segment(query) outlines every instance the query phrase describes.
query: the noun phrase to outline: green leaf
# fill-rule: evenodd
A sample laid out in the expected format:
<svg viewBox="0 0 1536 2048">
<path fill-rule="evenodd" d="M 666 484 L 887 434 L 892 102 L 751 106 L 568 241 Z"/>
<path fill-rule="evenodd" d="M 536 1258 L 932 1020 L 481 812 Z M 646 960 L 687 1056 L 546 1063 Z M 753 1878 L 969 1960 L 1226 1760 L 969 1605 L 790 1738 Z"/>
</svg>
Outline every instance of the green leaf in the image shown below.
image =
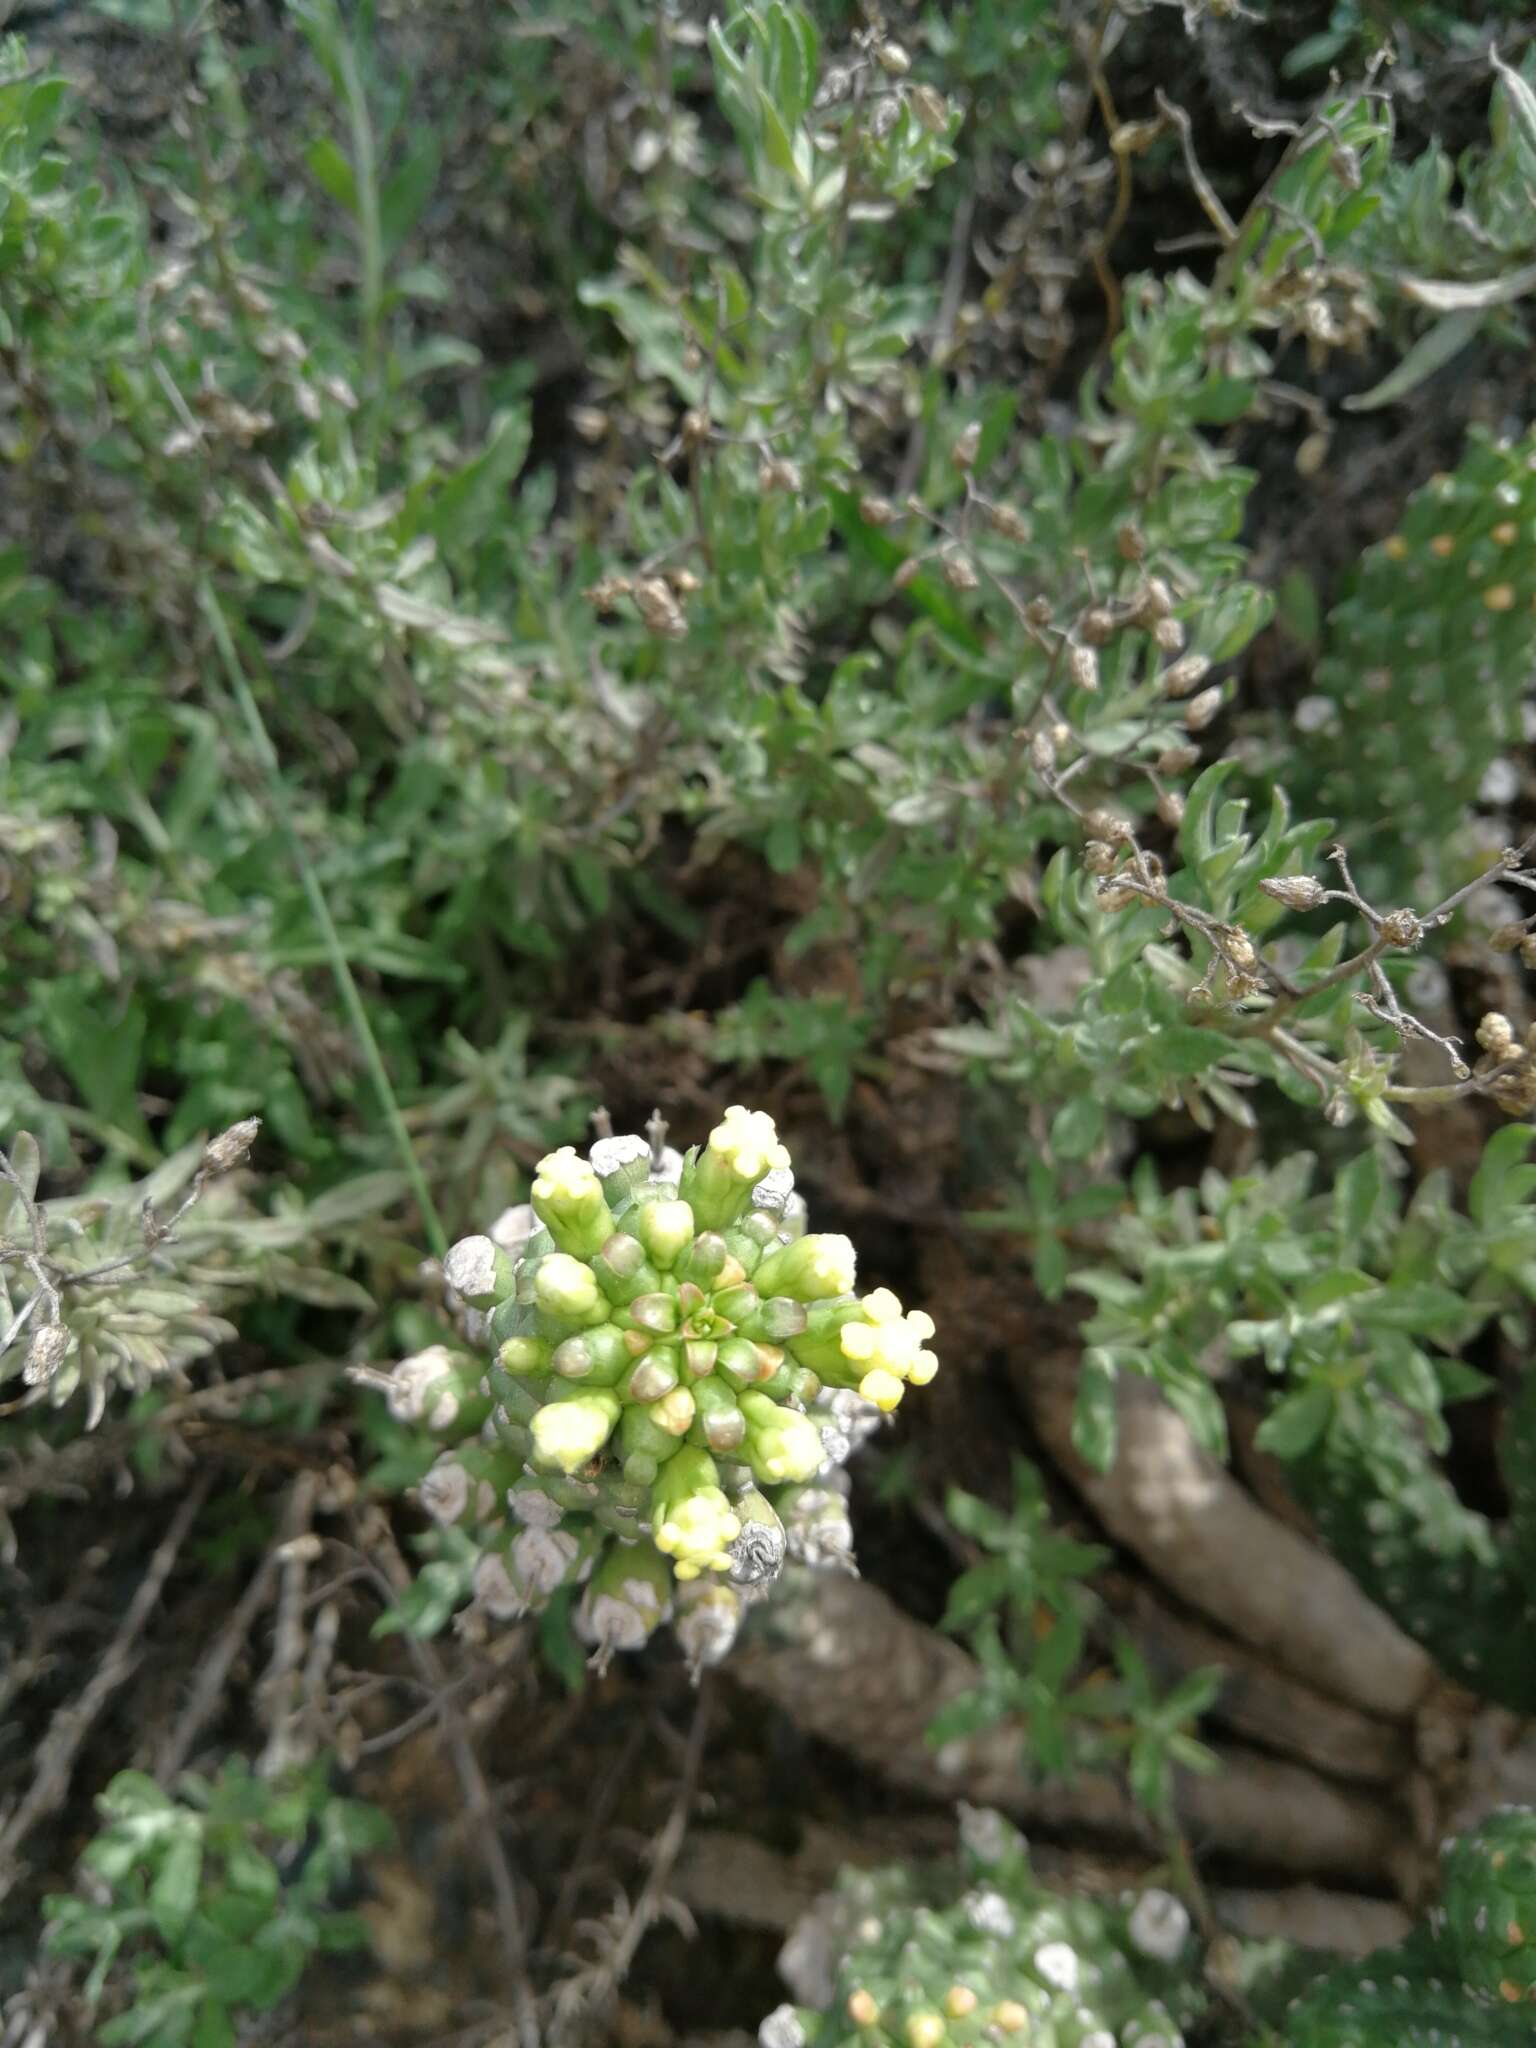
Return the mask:
<svg viewBox="0 0 1536 2048">
<path fill-rule="evenodd" d="M 990 1504 L 958 1488 L 951 1488 L 946 1497 L 945 1516 L 960 1533 L 985 1544 L 995 1544 L 1006 1538 L 1009 1526 L 1007 1518 Z"/>
<path fill-rule="evenodd" d="M 1375 1150 L 1371 1149 L 1360 1154 L 1339 1173 L 1335 1186 L 1333 1204 L 1335 1230 L 1341 1244 L 1352 1247 L 1358 1246 L 1364 1238 L 1382 1192 L 1380 1165 Z"/>
<path fill-rule="evenodd" d="M 1085 1159 L 1102 1141 L 1106 1126 L 1106 1112 L 1102 1100 L 1095 1094 L 1084 1094 L 1072 1098 L 1058 1111 L 1051 1124 L 1050 1143 L 1053 1152 L 1063 1160 Z"/>
<path fill-rule="evenodd" d="M 321 136 L 305 149 L 305 160 L 311 172 L 329 197 L 355 218 L 358 213 L 358 195 L 352 166 L 337 144 L 329 137 Z"/>
<path fill-rule="evenodd" d="M 1100 1347 L 1089 1347 L 1084 1354 L 1077 1387 L 1071 1431 L 1072 1444 L 1084 1461 L 1101 1473 L 1110 1471 L 1116 1457 L 1118 1429 L 1116 1386 L 1118 1374 L 1110 1356 Z"/>
<path fill-rule="evenodd" d="M 1449 312 L 1421 335 L 1394 369 L 1367 392 L 1343 398 L 1343 408 L 1356 412 L 1370 412 L 1403 400 L 1459 354 L 1484 326 L 1485 316 L 1482 310 L 1464 309 Z"/>
<path fill-rule="evenodd" d="M 440 151 L 435 131 L 424 127 L 419 139 L 399 169 L 384 183 L 379 196 L 380 224 L 386 244 L 393 249 L 402 242 L 419 220 L 432 194 L 440 169 Z"/>
<path fill-rule="evenodd" d="M 774 167 L 798 183 L 800 176 L 792 137 L 783 117 L 765 90 L 758 88 L 759 117 L 765 155 Z"/>
<path fill-rule="evenodd" d="M 225 2006 L 215 1999 L 205 2002 L 192 2036 L 191 2048 L 235 2048 L 237 2037 L 233 2022 Z"/>
<path fill-rule="evenodd" d="M 1232 1051 L 1232 1041 L 1223 1033 L 1191 1025 L 1170 1024 L 1157 1027 L 1147 1042 L 1148 1063 L 1156 1073 L 1172 1076 L 1192 1076 L 1205 1072 Z"/>
<path fill-rule="evenodd" d="M 1255 1442 L 1260 1449 L 1284 1460 L 1301 1457 L 1319 1441 L 1326 1431 L 1332 1418 L 1335 1396 L 1329 1387 L 1320 1384 L 1305 1388 L 1282 1399 L 1260 1425 L 1255 1435 Z"/>
<path fill-rule="evenodd" d="M 952 1584 L 940 1626 L 948 1632 L 966 1631 L 1008 1599 L 1016 1573 L 1013 1563 L 1007 1557 L 992 1558 L 963 1574 Z"/>
<path fill-rule="evenodd" d="M 567 1586 L 558 1590 L 540 1615 L 538 1627 L 538 1637 L 540 1653 L 548 1667 L 562 1681 L 569 1695 L 578 1696 L 585 1688 L 587 1673 L 587 1651 L 576 1636 L 573 1615 L 579 1588 Z"/>
<path fill-rule="evenodd" d="M 202 1869 L 203 1850 L 200 1829 L 190 1823 L 176 1831 L 164 1853 L 148 1895 L 149 1906 L 159 1933 L 168 1946 L 173 1947 L 179 1942 L 195 1909 Z"/>
</svg>

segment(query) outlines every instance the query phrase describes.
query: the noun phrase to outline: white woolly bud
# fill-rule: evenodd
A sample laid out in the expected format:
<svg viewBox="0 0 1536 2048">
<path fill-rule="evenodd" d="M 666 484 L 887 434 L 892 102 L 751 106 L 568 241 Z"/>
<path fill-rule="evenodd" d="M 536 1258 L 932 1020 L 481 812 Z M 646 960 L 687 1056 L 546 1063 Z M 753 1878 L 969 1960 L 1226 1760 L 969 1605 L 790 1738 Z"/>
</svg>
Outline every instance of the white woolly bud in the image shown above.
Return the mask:
<svg viewBox="0 0 1536 2048">
<path fill-rule="evenodd" d="M 1131 1942 L 1141 1953 L 1158 1962 L 1171 1963 L 1180 1955 L 1189 1936 L 1190 1916 L 1180 1900 L 1167 1891 L 1154 1888 L 1143 1892 L 1129 1916 L 1128 1933 Z"/>
<path fill-rule="evenodd" d="M 1037 1974 L 1055 1988 L 1071 1993 L 1076 1991 L 1080 1976 L 1080 1962 L 1076 1951 L 1066 1942 L 1052 1942 L 1044 1945 L 1034 1953 L 1033 1964 Z"/>
</svg>

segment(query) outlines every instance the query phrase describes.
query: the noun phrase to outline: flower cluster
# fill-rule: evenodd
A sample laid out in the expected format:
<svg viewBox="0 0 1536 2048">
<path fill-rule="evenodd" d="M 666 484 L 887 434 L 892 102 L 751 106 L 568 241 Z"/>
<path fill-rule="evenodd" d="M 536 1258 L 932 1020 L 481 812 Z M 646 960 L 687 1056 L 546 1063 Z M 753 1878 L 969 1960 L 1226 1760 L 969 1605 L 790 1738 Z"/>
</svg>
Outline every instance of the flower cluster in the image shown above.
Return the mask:
<svg viewBox="0 0 1536 2048">
<path fill-rule="evenodd" d="M 501 1618 L 541 1607 L 561 1586 L 581 1585 L 577 1622 L 600 1654 L 641 1645 L 668 1615 L 696 1667 L 725 1653 L 746 1605 L 768 1590 L 785 1561 L 849 1563 L 843 1460 L 874 1424 L 937 1370 L 931 1317 L 906 1310 L 890 1289 L 855 1292 L 855 1249 L 845 1236 L 809 1233 L 787 1153 L 769 1116 L 732 1105 L 703 1146 L 682 1157 L 641 1137 L 602 1138 L 587 1157 L 566 1146 L 540 1161 L 527 1204 L 451 1250 L 443 1270 L 469 1336 L 492 1350 L 489 1372 L 439 1346 L 395 1367 L 389 1393 L 394 1410 L 456 1440 L 422 1483 L 421 1500 L 438 1523 L 471 1533 L 481 1551 L 473 1582 L 480 1609 Z"/>
</svg>

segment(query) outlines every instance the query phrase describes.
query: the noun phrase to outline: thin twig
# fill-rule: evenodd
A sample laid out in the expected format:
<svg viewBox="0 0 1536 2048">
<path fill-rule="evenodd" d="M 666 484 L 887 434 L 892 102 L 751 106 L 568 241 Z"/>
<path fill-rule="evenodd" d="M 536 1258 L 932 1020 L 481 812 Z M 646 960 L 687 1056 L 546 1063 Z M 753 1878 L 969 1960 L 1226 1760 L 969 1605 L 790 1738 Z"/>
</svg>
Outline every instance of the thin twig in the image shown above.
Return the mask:
<svg viewBox="0 0 1536 2048">
<path fill-rule="evenodd" d="M 138 1640 L 158 1604 L 185 1541 L 211 1489 L 215 1472 L 209 1467 L 196 1478 L 152 1556 L 146 1572 L 100 1664 L 79 1696 L 56 1712 L 38 1749 L 32 1783 L 0 1832 L 0 1901 L 8 1895 L 21 1871 L 15 1854 L 36 1823 L 63 1805 L 78 1754 L 107 1703 L 132 1674 L 144 1652 Z"/>
<path fill-rule="evenodd" d="M 438 1656 L 429 1644 L 407 1632 L 401 1637 L 422 1678 L 442 1696 L 442 1720 L 448 1748 L 465 1802 L 465 1819 L 472 1824 L 492 1893 L 517 2034 L 518 2048 L 543 2048 L 539 2017 L 527 1966 L 528 1944 L 511 1869 L 495 1823 L 495 1803 Z M 366 1533 L 353 1517 L 357 1556 L 390 1606 L 410 1580 L 410 1573 L 382 1516 L 370 1518 Z M 380 1553 L 392 1568 L 387 1573 L 372 1554 Z"/>
<path fill-rule="evenodd" d="M 604 2010 L 627 1974 L 642 1939 L 660 1915 L 672 1873 L 686 1836 L 696 1795 L 707 1736 L 711 1696 L 708 1676 L 701 1679 L 685 1752 L 681 1778 L 669 1814 L 657 1838 L 645 1884 L 609 1954 L 589 1979 L 580 2003 L 561 2013 L 551 2031 L 551 2048 L 557 2048 L 573 2034 L 581 2022 Z"/>
</svg>

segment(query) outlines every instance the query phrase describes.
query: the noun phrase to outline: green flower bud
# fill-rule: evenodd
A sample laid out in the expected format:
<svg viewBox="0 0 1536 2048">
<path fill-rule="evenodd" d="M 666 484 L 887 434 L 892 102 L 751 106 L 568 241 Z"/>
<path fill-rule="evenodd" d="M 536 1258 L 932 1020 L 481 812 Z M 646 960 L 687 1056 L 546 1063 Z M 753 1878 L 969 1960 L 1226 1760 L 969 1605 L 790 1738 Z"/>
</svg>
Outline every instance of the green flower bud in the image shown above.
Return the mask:
<svg viewBox="0 0 1536 2048">
<path fill-rule="evenodd" d="M 698 1223 L 705 1229 L 722 1229 L 748 1209 L 753 1187 L 769 1173 L 790 1166 L 789 1151 L 779 1143 L 772 1118 L 732 1104 L 721 1123 L 714 1128 L 704 1149 L 691 1152 L 685 1159 L 680 1192 L 693 1206 Z"/>
<path fill-rule="evenodd" d="M 578 1259 L 590 1259 L 614 1232 L 615 1223 L 600 1181 L 590 1164 L 581 1158 L 572 1147 L 564 1147 L 540 1160 L 531 1191 L 531 1204 L 560 1250 Z"/>
<path fill-rule="evenodd" d="M 477 1235 L 465 1238 L 454 1244 L 445 1257 L 443 1271 L 445 1283 L 469 1306 L 480 1309 L 491 1309 L 514 1293 L 515 1284 L 515 1264 L 490 1237 Z"/>
<path fill-rule="evenodd" d="M 738 1321 L 738 1335 L 777 1346 L 789 1343 L 807 1330 L 809 1312 L 804 1304 L 784 1295 L 778 1295 L 761 1302 L 751 1313 Z"/>
<path fill-rule="evenodd" d="M 666 1561 L 651 1543 L 613 1544 L 594 1570 L 577 1610 L 576 1625 L 582 1638 L 594 1646 L 602 1663 L 617 1650 L 639 1650 L 667 1614 L 671 1596 L 671 1574 Z"/>
<path fill-rule="evenodd" d="M 778 1211 L 766 1207 L 755 1206 L 735 1227 L 735 1234 L 757 1246 L 760 1251 L 766 1250 L 777 1242 L 780 1232 Z"/>
<path fill-rule="evenodd" d="M 714 1341 L 690 1340 L 682 1346 L 682 1354 L 685 1370 L 692 1380 L 704 1378 L 714 1371 L 720 1347 Z"/>
<path fill-rule="evenodd" d="M 628 1322 L 640 1329 L 659 1335 L 667 1335 L 676 1331 L 680 1320 L 678 1299 L 675 1295 L 665 1292 L 656 1292 L 642 1295 L 631 1301 L 626 1312 Z"/>
<path fill-rule="evenodd" d="M 693 1393 L 688 1387 L 678 1386 L 648 1406 L 649 1412 L 661 1428 L 680 1438 L 686 1435 L 694 1420 L 696 1411 Z"/>
<path fill-rule="evenodd" d="M 776 1401 L 790 1401 L 807 1408 L 822 1391 L 822 1380 L 809 1368 L 787 1359 L 785 1364 L 770 1376 L 759 1383 L 756 1390 Z"/>
<path fill-rule="evenodd" d="M 723 1278 L 730 1256 L 723 1237 L 716 1232 L 703 1232 L 679 1255 L 674 1268 L 675 1277 L 682 1282 L 693 1282 L 707 1294 L 712 1293 L 717 1285 L 727 1284 Z"/>
<path fill-rule="evenodd" d="M 718 1289 L 710 1302 L 713 1311 L 733 1324 L 740 1324 L 759 1307 L 759 1293 L 750 1283 L 742 1282 L 732 1286 Z"/>
<path fill-rule="evenodd" d="M 723 1234 L 729 1255 L 750 1279 L 762 1257 L 764 1248 L 756 1239 L 739 1227 L 732 1227 Z"/>
<path fill-rule="evenodd" d="M 506 1373 L 518 1375 L 543 1374 L 551 1367 L 551 1348 L 545 1340 L 536 1337 L 518 1336 L 508 1338 L 500 1347 L 497 1354 L 498 1362 Z"/>
<path fill-rule="evenodd" d="M 838 1373 L 843 1356 L 840 1341 L 841 1329 L 848 1324 L 868 1321 L 860 1300 L 851 1293 L 810 1303 L 806 1310 L 806 1326 L 803 1331 L 785 1340 L 790 1351 L 797 1360 L 817 1370 L 825 1378 Z"/>
<path fill-rule="evenodd" d="M 516 1285 L 515 1298 L 518 1304 L 531 1308 L 535 1305 L 537 1272 L 544 1259 L 552 1254 L 555 1248 L 548 1232 L 541 1226 L 530 1240 L 516 1268 Z"/>
<path fill-rule="evenodd" d="M 783 1294 L 807 1303 L 848 1293 L 852 1289 L 855 1273 L 855 1251 L 847 1236 L 832 1234 L 810 1234 L 766 1253 L 756 1272 L 755 1283 L 761 1295 Z"/>
<path fill-rule="evenodd" d="M 755 1387 L 779 1370 L 784 1362 L 784 1353 L 776 1347 L 755 1343 L 745 1338 L 733 1337 L 718 1346 L 717 1370 L 737 1387 Z"/>
<path fill-rule="evenodd" d="M 625 1305 L 638 1296 L 654 1291 L 660 1284 L 660 1275 L 647 1257 L 644 1246 L 637 1237 L 621 1230 L 613 1233 L 590 1261 L 601 1288 L 609 1300 L 617 1305 Z"/>
<path fill-rule="evenodd" d="M 680 1256 L 694 1242 L 696 1227 L 693 1211 L 687 1203 L 679 1200 L 655 1200 L 636 1207 L 630 1222 L 637 1236 L 657 1268 L 664 1272 L 670 1271 Z"/>
<path fill-rule="evenodd" d="M 680 1375 L 680 1355 L 673 1346 L 658 1346 L 633 1369 L 626 1388 L 627 1397 L 631 1402 L 652 1403 L 671 1393 L 678 1386 Z"/>
<path fill-rule="evenodd" d="M 710 1451 L 719 1454 L 729 1454 L 738 1450 L 744 1441 L 746 1426 L 735 1391 L 718 1377 L 707 1377 L 698 1381 L 692 1389 L 697 1409 L 693 1429 Z"/>
<path fill-rule="evenodd" d="M 825 1454 L 819 1431 L 807 1416 L 781 1407 L 762 1393 L 748 1390 L 738 1397 L 747 1424 L 746 1453 L 752 1472 L 760 1484 L 805 1482 L 814 1476 L 824 1462 Z"/>
<path fill-rule="evenodd" d="M 676 1454 L 682 1441 L 682 1435 L 666 1428 L 657 1420 L 654 1407 L 641 1404 L 625 1404 L 620 1420 L 618 1442 L 624 1458 L 624 1476 L 627 1483 L 650 1486 L 662 1465 Z"/>
<path fill-rule="evenodd" d="M 553 1398 L 537 1411 L 531 1423 L 535 1459 L 539 1464 L 573 1474 L 598 1454 L 618 1422 L 621 1404 L 616 1394 L 604 1389 L 581 1389 L 568 1398 Z"/>
<path fill-rule="evenodd" d="M 564 1252 L 554 1252 L 540 1262 L 534 1281 L 534 1299 L 542 1312 L 557 1321 L 577 1324 L 606 1320 L 609 1305 L 602 1299 L 596 1278 L 590 1267 Z"/>
<path fill-rule="evenodd" d="M 554 1371 L 566 1378 L 585 1381 L 589 1385 L 608 1387 L 615 1386 L 633 1363 L 624 1332 L 613 1323 L 598 1325 L 565 1339 L 555 1348 L 549 1361 Z"/>
<path fill-rule="evenodd" d="M 740 1524 L 718 1482 L 718 1471 L 706 1451 L 687 1445 L 662 1470 L 653 1489 L 651 1514 L 654 1545 L 674 1560 L 674 1573 L 679 1580 L 691 1579 L 706 1570 L 726 1571 L 730 1564 L 729 1547 L 740 1532 Z"/>
</svg>

